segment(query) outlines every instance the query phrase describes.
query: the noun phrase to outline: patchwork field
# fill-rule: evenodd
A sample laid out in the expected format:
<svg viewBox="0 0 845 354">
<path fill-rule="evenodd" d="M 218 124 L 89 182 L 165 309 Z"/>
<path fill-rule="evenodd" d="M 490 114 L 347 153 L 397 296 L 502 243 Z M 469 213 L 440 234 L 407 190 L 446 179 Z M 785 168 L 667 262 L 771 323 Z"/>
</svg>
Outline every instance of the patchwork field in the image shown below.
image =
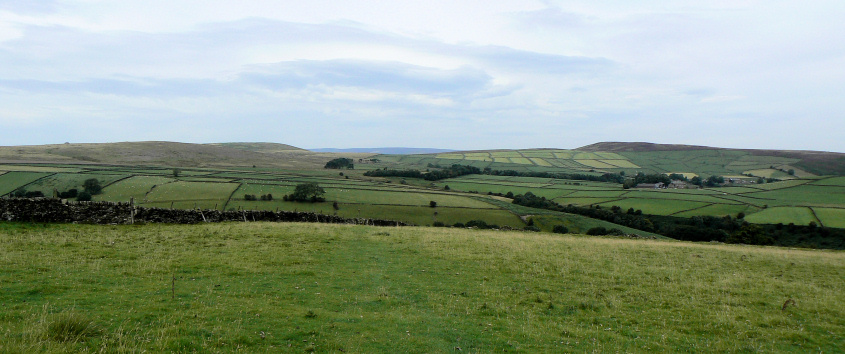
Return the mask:
<svg viewBox="0 0 845 354">
<path fill-rule="evenodd" d="M 8 194 L 20 188 L 51 195 L 54 190 L 79 189 L 86 178 L 97 178 L 105 188 L 94 200 L 127 202 L 132 197 L 138 205 L 171 208 L 194 208 L 286 210 L 310 210 L 342 215 L 392 219 L 422 225 L 432 224 L 436 219 L 426 209 L 431 201 L 437 202 L 438 221 L 451 224 L 477 219 L 493 224 L 517 227 L 526 223 L 518 218 L 537 214 L 537 210 L 516 212 L 493 202 L 487 194 L 532 194 L 566 205 L 633 208 L 648 214 L 688 217 L 701 215 L 718 216 L 746 214 L 751 222 L 799 223 L 805 225 L 809 218 L 792 213 L 777 212 L 777 207 L 821 209 L 824 216 L 815 216 L 826 226 L 838 225 L 838 208 L 845 208 L 845 178 L 810 176 L 798 169 L 794 176 L 784 172 L 799 162 L 796 158 L 758 155 L 738 150 L 636 151 L 596 151 L 545 149 L 529 150 L 498 150 L 415 155 L 379 155 L 359 159 L 355 169 L 342 171 L 317 168 L 291 169 L 268 166 L 196 167 L 177 167 L 130 165 L 71 165 L 59 163 L 29 164 L 0 163 L 0 195 Z M 742 174 L 752 172 L 764 177 L 787 175 L 791 179 L 772 183 L 737 183 L 730 187 L 700 189 L 624 190 L 619 184 L 580 180 L 484 175 L 471 175 L 431 182 L 420 179 L 384 178 L 366 178 L 362 172 L 373 169 L 406 168 L 431 169 L 433 165 L 448 166 L 453 163 L 470 164 L 476 167 L 527 172 L 556 172 L 597 176 L 606 173 L 668 172 L 694 176 L 723 175 L 758 181 Z M 314 205 L 282 201 L 282 197 L 293 192 L 296 184 L 313 181 L 325 189 L 327 202 Z M 253 148 L 285 152 L 286 146 L 239 144 L 237 156 Z M 257 196 L 272 194 L 272 201 L 247 201 L 246 194 Z M 558 216 L 558 222 L 565 223 L 565 218 Z M 332 203 L 338 203 L 339 211 L 333 208 Z"/>
</svg>

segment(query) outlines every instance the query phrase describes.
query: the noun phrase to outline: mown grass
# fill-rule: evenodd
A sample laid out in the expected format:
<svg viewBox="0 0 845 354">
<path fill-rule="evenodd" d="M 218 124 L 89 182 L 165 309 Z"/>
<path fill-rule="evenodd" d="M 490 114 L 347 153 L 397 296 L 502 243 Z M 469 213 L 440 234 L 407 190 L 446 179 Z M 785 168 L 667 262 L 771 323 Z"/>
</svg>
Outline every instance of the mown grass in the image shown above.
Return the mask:
<svg viewBox="0 0 845 354">
<path fill-rule="evenodd" d="M 617 351 L 641 352 L 662 351 L 814 351 L 833 352 L 841 350 L 841 334 L 845 332 L 845 282 L 845 257 L 839 252 L 549 235 L 531 233 L 419 228 L 382 228 L 337 225 L 247 223 L 185 226 L 169 225 L 121 226 L 0 224 L 0 280 L 4 290 L 0 295 L 0 352 L 150 351 L 345 352 L 377 352 L 516 351 L 520 352 Z M 64 325 L 72 335 L 58 340 L 51 334 Z"/>
</svg>

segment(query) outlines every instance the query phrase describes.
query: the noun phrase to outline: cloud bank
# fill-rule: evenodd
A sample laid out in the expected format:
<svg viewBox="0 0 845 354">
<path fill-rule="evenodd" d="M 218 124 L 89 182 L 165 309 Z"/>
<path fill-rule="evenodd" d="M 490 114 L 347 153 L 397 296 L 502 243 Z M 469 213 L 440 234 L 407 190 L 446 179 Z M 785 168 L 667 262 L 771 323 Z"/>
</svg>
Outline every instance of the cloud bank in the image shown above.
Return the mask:
<svg viewBox="0 0 845 354">
<path fill-rule="evenodd" d="M 0 145 L 82 142 L 169 140 L 188 142 L 273 141 L 304 147 L 419 146 L 462 149 L 551 147 L 572 148 L 600 141 L 642 141 L 748 148 L 770 148 L 845 151 L 842 93 L 845 85 L 845 28 L 840 22 L 845 6 L 833 0 L 799 4 L 750 1 L 714 2 L 595 2 L 580 1 L 408 2 L 389 4 L 366 1 L 283 4 L 274 1 L 226 2 L 130 2 L 48 1 L 35 3 L 0 1 Z"/>
</svg>

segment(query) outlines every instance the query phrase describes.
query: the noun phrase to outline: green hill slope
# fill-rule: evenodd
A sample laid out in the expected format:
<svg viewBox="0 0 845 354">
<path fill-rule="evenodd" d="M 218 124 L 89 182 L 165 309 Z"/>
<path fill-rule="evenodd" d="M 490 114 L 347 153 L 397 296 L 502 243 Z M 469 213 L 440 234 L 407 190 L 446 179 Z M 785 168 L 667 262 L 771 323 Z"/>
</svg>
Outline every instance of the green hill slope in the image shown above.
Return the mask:
<svg viewBox="0 0 845 354">
<path fill-rule="evenodd" d="M 733 176 L 750 175 L 762 177 L 794 178 L 786 171 L 793 170 L 796 177 L 810 177 L 816 175 L 845 175 L 845 154 L 839 153 L 804 151 L 747 150 L 681 145 L 666 145 L 646 143 L 598 143 L 573 150 L 546 149 L 464 151 L 433 154 L 407 155 L 380 155 L 376 158 L 397 168 L 407 168 L 424 169 L 434 165 L 448 166 L 452 164 L 469 165 L 483 169 L 548 172 L 595 174 L 624 172 L 630 174 L 639 172 L 650 173 L 682 173 L 707 177 L 711 175 Z"/>
</svg>

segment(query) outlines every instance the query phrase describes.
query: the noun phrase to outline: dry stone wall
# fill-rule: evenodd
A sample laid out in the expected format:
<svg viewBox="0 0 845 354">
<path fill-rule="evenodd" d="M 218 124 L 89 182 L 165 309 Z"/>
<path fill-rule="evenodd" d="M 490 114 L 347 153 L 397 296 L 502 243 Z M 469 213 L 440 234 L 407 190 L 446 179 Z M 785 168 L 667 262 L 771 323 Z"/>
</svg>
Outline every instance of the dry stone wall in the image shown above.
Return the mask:
<svg viewBox="0 0 845 354">
<path fill-rule="evenodd" d="M 0 203 L 0 220 L 8 221 L 67 223 L 118 224 L 145 223 L 159 223 L 192 224 L 206 222 L 245 221 L 306 222 L 357 224 L 380 226 L 407 226 L 406 223 L 389 220 L 358 218 L 349 218 L 306 212 L 248 210 L 234 211 L 170 209 L 160 208 L 150 208 L 134 206 L 129 203 L 101 202 L 70 202 L 49 198 L 1 198 Z"/>
</svg>

